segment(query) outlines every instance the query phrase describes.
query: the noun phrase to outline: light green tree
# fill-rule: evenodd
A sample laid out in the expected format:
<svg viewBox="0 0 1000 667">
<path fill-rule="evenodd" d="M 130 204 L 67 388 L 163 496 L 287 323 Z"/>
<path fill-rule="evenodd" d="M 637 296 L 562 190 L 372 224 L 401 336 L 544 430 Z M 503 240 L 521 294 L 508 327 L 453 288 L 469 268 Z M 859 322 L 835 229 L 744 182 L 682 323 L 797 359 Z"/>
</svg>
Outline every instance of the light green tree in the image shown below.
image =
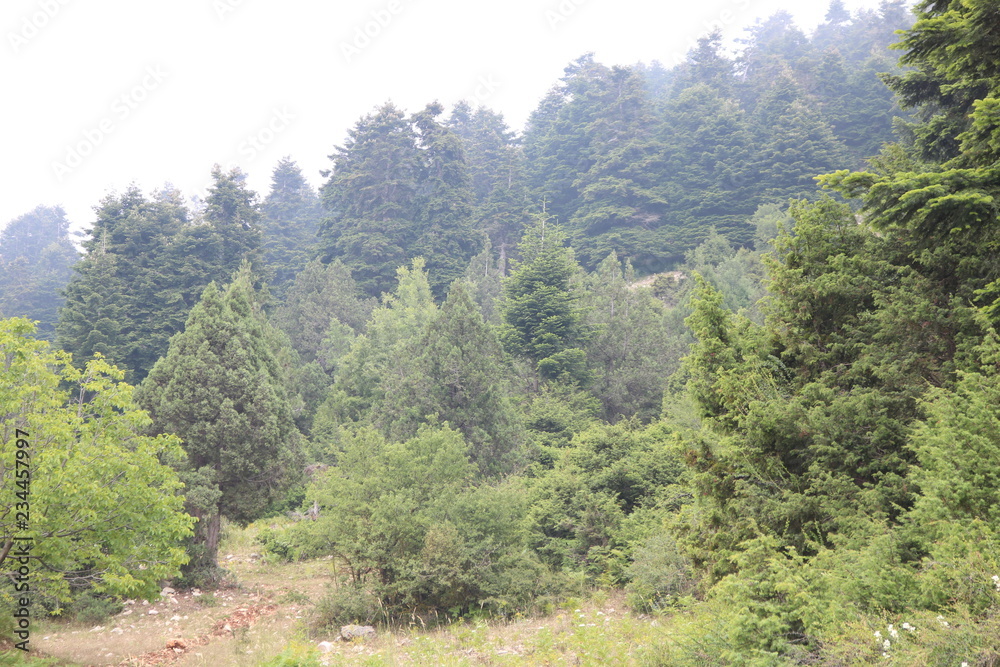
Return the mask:
<svg viewBox="0 0 1000 667">
<path fill-rule="evenodd" d="M 24 319 L 0 320 L 0 407 L 4 418 L 0 433 L 0 575 L 0 606 L 11 600 L 13 570 L 17 569 L 15 537 L 32 537 L 31 590 L 58 607 L 74 589 L 87 588 L 109 594 L 150 598 L 158 594 L 160 581 L 177 575 L 186 558 L 182 542 L 191 534 L 192 519 L 183 512 L 182 486 L 174 469 L 162 463 L 183 458 L 178 437 L 142 435 L 150 419 L 133 401 L 133 388 L 121 381 L 123 373 L 100 358 L 90 361 L 82 371 L 74 368 L 67 353 L 52 350 L 47 343 L 33 339 L 34 327 Z"/>
</svg>

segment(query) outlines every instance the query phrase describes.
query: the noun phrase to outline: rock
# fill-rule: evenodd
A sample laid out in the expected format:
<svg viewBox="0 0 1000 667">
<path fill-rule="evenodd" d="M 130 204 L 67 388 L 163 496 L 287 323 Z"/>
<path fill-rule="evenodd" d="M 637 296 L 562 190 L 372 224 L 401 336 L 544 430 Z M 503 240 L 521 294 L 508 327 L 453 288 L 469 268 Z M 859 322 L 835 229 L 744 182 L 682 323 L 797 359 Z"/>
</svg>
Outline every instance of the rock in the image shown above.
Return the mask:
<svg viewBox="0 0 1000 667">
<path fill-rule="evenodd" d="M 341 637 L 345 640 L 349 641 L 358 638 L 363 638 L 374 637 L 376 632 L 373 626 L 346 625 L 341 628 Z"/>
<path fill-rule="evenodd" d="M 152 609 L 147 612 L 148 615 L 155 615 L 159 613 L 157 610 L 153 609 Z"/>
<path fill-rule="evenodd" d="M 170 597 L 169 599 L 172 604 L 179 604 L 179 601 L 174 597 Z"/>
<path fill-rule="evenodd" d="M 90 632 L 98 632 L 104 629 L 104 626 L 99 626 L 99 625 L 92 628 L 91 628 Z"/>
<path fill-rule="evenodd" d="M 202 592 L 198 589 L 194 589 L 191 593 L 192 597 L 198 597 L 202 595 Z"/>
<path fill-rule="evenodd" d="M 117 634 L 121 634 L 125 631 L 121 628 L 115 627 L 117 628 L 112 629 L 111 632 Z"/>
<path fill-rule="evenodd" d="M 180 616 L 179 615 L 175 615 L 169 620 L 174 621 L 178 621 L 182 620 Z"/>
<path fill-rule="evenodd" d="M 186 643 L 181 639 L 171 639 L 166 644 L 166 648 L 175 650 L 177 652 L 183 652 L 187 647 Z"/>
<path fill-rule="evenodd" d="M 161 590 L 161 596 L 166 597 L 166 596 L 175 594 L 176 591 L 172 588 L 170 587 L 166 587 Z"/>
<path fill-rule="evenodd" d="M 317 647 L 321 653 L 327 653 L 332 650 L 334 645 L 328 641 L 324 641 L 319 643 Z"/>
</svg>

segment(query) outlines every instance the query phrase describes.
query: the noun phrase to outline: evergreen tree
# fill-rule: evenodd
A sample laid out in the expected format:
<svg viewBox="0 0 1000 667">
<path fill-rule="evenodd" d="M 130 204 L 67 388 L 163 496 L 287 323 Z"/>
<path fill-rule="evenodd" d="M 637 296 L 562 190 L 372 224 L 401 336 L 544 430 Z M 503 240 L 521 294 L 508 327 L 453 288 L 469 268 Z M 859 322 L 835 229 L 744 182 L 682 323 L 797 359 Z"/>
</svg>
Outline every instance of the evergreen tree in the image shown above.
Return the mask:
<svg viewBox="0 0 1000 667">
<path fill-rule="evenodd" d="M 413 116 L 413 122 L 418 131 L 421 165 L 419 178 L 420 193 L 415 203 L 417 209 L 414 221 L 418 236 L 409 252 L 424 257 L 431 282 L 432 290 L 438 299 L 443 299 L 449 285 L 462 274 L 471 257 L 478 252 L 482 244 L 481 236 L 473 231 L 473 196 L 460 138 L 456 134 L 435 119 L 444 111 L 440 104 L 434 103 Z"/>
<path fill-rule="evenodd" d="M 286 388 L 271 343 L 275 338 L 254 291 L 249 265 L 244 264 L 224 291 L 211 282 L 190 315 L 183 332 L 172 338 L 168 352 L 153 368 L 139 390 L 138 399 L 153 417 L 152 433 L 174 433 L 182 438 L 188 457 L 180 472 L 189 489 L 187 500 L 188 512 L 198 517 L 190 572 L 215 569 L 221 517 L 244 524 L 257 518 L 295 476 L 300 437 L 292 418 Z"/>
<path fill-rule="evenodd" d="M 585 312 L 584 321 L 594 334 L 585 347 L 592 383 L 589 390 L 601 401 L 603 420 L 613 423 L 625 417 L 638 416 L 646 421 L 658 415 L 667 378 L 676 367 L 678 357 L 670 351 L 673 336 L 666 329 L 666 320 L 662 305 L 647 288 L 634 287 L 635 277 L 631 265 L 626 262 L 624 270 L 616 255 L 610 254 L 587 279 L 581 304 Z"/>
<path fill-rule="evenodd" d="M 277 309 L 274 320 L 290 337 L 292 345 L 306 363 L 315 361 L 320 354 L 323 341 L 334 321 L 346 326 L 354 333 L 361 333 L 375 305 L 375 299 L 364 297 L 346 265 L 339 259 L 324 265 L 318 260 L 310 261 L 298 275 L 288 290 L 285 300 Z"/>
<path fill-rule="evenodd" d="M 291 282 L 315 253 L 316 236 L 321 215 L 321 206 L 318 197 L 303 176 L 301 170 L 292 159 L 285 157 L 280 160 L 272 174 L 271 189 L 263 203 L 260 224 L 263 237 L 264 258 L 274 276 L 272 287 L 274 294 L 279 297 L 284 294 Z"/>
<path fill-rule="evenodd" d="M 454 108 L 447 125 L 461 137 L 476 204 L 475 227 L 486 233 L 492 245 L 499 252 L 501 271 L 507 272 L 507 255 L 512 253 L 526 223 L 529 200 L 524 181 L 524 158 L 517 139 L 500 114 L 481 106 L 473 112 L 467 103 L 460 103 Z"/>
<path fill-rule="evenodd" d="M 338 363 L 334 382 L 327 400 L 316 417 L 325 434 L 334 431 L 337 424 L 356 422 L 367 424 L 377 423 L 385 429 L 408 421 L 403 412 L 412 417 L 412 406 L 386 402 L 386 396 L 413 375 L 414 360 L 421 353 L 418 344 L 437 311 L 422 258 L 412 262 L 412 268 L 399 267 L 397 288 L 391 293 L 383 295 L 383 303 L 373 311 L 365 332 L 350 343 L 350 350 Z"/>
<path fill-rule="evenodd" d="M 414 129 L 404 113 L 390 102 L 358 121 L 345 144 L 335 149 L 332 169 L 323 174 L 329 178 L 321 188 L 321 197 L 329 216 L 320 225 L 320 255 L 325 263 L 339 257 L 352 271 L 355 278 L 366 293 L 376 297 L 390 289 L 397 268 L 407 261 L 409 249 L 415 241 L 418 233 L 414 225 L 421 162 Z"/>
<path fill-rule="evenodd" d="M 408 437 L 416 432 L 416 426 L 433 416 L 461 432 L 470 446 L 470 457 L 484 475 L 496 475 L 511 468 L 510 456 L 523 439 L 509 392 L 501 348 L 494 332 L 484 321 L 466 286 L 456 280 L 436 317 L 427 327 L 417 347 L 422 352 L 413 365 L 412 372 L 398 384 L 387 388 L 386 409 L 380 411 L 379 421 L 389 415 L 413 414 L 412 423 L 392 424 L 388 430 L 395 437 Z"/>
<path fill-rule="evenodd" d="M 585 354 L 580 345 L 587 339 L 587 330 L 582 320 L 578 288 L 571 282 L 580 270 L 574 258 L 572 249 L 565 246 L 566 234 L 557 226 L 541 217 L 527 229 L 519 247 L 523 260 L 504 283 L 501 310 L 504 322 L 500 329 L 500 338 L 508 352 L 530 358 L 542 376 L 549 379 L 564 379 L 574 382 L 586 381 Z"/>
<path fill-rule="evenodd" d="M 60 293 L 72 277 L 72 267 L 80 257 L 68 236 L 69 223 L 62 208 L 41 206 L 9 222 L 0 235 L 0 313 L 7 317 L 19 316 L 38 321 L 37 337 L 48 340 L 54 339 L 58 312 L 63 300 Z"/>
</svg>

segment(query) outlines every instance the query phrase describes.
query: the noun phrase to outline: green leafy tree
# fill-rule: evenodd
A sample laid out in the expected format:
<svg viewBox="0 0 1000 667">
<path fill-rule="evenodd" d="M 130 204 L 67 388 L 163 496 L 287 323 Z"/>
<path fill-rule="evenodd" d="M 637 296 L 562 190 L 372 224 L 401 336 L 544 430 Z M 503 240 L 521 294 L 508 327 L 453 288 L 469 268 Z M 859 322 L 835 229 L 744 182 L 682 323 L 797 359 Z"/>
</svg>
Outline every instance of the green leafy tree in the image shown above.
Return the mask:
<svg viewBox="0 0 1000 667">
<path fill-rule="evenodd" d="M 373 311 L 365 333 L 351 341 L 349 352 L 339 361 L 330 395 L 317 417 L 327 433 L 335 432 L 337 424 L 349 422 L 372 423 L 378 419 L 382 425 L 397 423 L 402 417 L 395 411 L 390 417 L 386 400 L 387 393 L 408 379 L 413 372 L 414 361 L 420 353 L 419 342 L 438 310 L 433 298 L 422 258 L 413 260 L 412 268 L 402 267 L 397 271 L 398 283 L 393 293 L 383 295 L 383 304 Z"/>
<path fill-rule="evenodd" d="M 215 568 L 221 517 L 244 524 L 257 518 L 295 477 L 301 437 L 294 424 L 282 373 L 271 345 L 275 338 L 254 291 L 249 266 L 245 263 L 224 291 L 210 283 L 198 305 L 191 312 L 183 332 L 173 338 L 167 354 L 158 362 L 140 388 L 139 401 L 151 412 L 154 433 L 174 433 L 182 438 L 188 457 L 181 471 L 192 492 L 188 495 L 188 511 L 198 518 L 191 571 Z"/>
<path fill-rule="evenodd" d="M 526 551 L 519 523 L 525 509 L 525 495 L 519 484 L 473 486 L 476 467 L 468 458 L 466 443 L 455 429 L 424 427 L 412 438 L 402 442 L 387 442 L 379 432 L 366 428 L 345 436 L 337 465 L 319 476 L 308 492 L 305 501 L 319 506 L 318 520 L 300 523 L 291 536 L 303 554 L 331 554 L 344 564 L 353 584 L 377 597 L 382 610 L 393 619 L 437 611 L 458 615 L 485 609 L 500 613 L 515 611 L 550 588 L 544 568 Z"/>
<path fill-rule="evenodd" d="M 159 594 L 161 580 L 176 576 L 186 559 L 182 541 L 191 534 L 192 519 L 183 512 L 182 486 L 175 471 L 162 462 L 178 460 L 184 455 L 174 435 L 143 436 L 150 419 L 133 401 L 133 388 L 121 381 L 123 373 L 100 359 L 91 360 L 81 372 L 72 366 L 69 356 L 32 337 L 35 328 L 25 319 L 0 319 L 0 350 L 7 361 L 0 371 L 0 409 L 6 417 L 0 440 L 0 560 L 0 601 L 21 597 L 14 592 L 14 575 L 18 567 L 16 538 L 31 537 L 31 591 L 56 608 L 68 600 L 71 592 L 86 588 L 105 594 L 151 598 Z M 17 525 L 18 513 L 27 514 L 24 504 L 31 504 L 26 528 Z"/>
</svg>

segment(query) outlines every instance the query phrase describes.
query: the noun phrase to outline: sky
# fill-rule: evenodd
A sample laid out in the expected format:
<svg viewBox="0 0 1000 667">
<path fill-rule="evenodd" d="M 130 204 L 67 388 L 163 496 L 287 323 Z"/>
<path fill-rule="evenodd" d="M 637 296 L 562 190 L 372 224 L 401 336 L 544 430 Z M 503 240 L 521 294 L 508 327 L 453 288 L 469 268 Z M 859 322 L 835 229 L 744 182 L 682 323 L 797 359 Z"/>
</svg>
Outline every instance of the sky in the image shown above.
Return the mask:
<svg viewBox="0 0 1000 667">
<path fill-rule="evenodd" d="M 448 109 L 462 99 L 500 111 L 512 128 L 520 131 L 533 108 L 558 80 L 567 64 L 589 51 L 606 66 L 658 61 L 668 67 L 682 61 L 697 39 L 718 27 L 730 47 L 757 21 L 785 8 L 808 34 L 823 20 L 830 0 L 505 0 L 499 3 L 464 0 L 375 0 L 324 2 L 301 0 L 4 0 L 0 15 L 0 86 L 8 98 L 1 106 L 0 226 L 40 205 L 63 206 L 75 230 L 91 225 L 94 207 L 106 194 L 136 184 L 147 194 L 170 183 L 189 197 L 205 194 L 213 164 L 244 169 L 250 186 L 265 197 L 272 170 L 284 155 L 296 160 L 308 180 L 318 188 L 333 151 L 359 119 L 389 100 L 412 114 L 436 99 Z M 877 8 L 879 0 L 844 0 L 848 9 Z"/>
</svg>

